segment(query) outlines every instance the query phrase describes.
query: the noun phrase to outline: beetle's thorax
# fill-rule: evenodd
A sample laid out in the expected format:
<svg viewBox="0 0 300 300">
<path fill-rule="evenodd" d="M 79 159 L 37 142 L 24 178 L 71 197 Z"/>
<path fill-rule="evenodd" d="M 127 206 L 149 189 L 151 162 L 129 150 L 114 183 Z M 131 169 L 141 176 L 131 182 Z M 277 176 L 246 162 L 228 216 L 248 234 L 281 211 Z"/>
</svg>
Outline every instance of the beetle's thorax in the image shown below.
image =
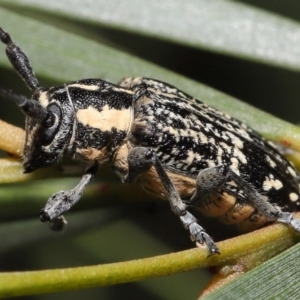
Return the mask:
<svg viewBox="0 0 300 300">
<path fill-rule="evenodd" d="M 121 146 L 127 140 L 133 121 L 132 92 L 128 90 L 122 89 L 113 85 L 100 80 L 90 80 L 88 81 L 82 81 L 71 83 L 67 85 L 68 95 L 72 100 L 74 107 L 74 125 L 73 130 L 74 134 L 69 143 L 68 152 L 76 159 L 84 162 L 90 165 L 96 162 L 103 164 L 110 160 L 115 150 Z"/>
</svg>

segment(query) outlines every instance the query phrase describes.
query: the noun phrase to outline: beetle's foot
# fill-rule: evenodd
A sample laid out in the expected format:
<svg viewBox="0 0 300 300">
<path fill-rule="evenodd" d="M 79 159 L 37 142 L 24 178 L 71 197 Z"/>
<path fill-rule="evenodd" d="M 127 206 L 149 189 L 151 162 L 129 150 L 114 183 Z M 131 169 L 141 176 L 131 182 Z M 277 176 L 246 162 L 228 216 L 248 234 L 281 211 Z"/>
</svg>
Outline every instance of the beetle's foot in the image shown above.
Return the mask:
<svg viewBox="0 0 300 300">
<path fill-rule="evenodd" d="M 57 232 L 61 232 L 63 231 L 65 226 L 67 223 L 66 219 L 62 215 L 60 216 L 59 217 L 54 219 L 49 222 L 49 226 L 51 230 Z"/>
<path fill-rule="evenodd" d="M 180 216 L 180 218 L 182 222 L 186 229 L 190 230 L 190 236 L 192 241 L 196 241 L 196 243 L 205 244 L 207 245 L 209 252 L 209 256 L 215 254 L 220 254 L 220 253 L 217 246 L 216 245 L 213 240 L 197 222 L 196 218 L 191 214 L 187 211 L 184 215 Z"/>
</svg>

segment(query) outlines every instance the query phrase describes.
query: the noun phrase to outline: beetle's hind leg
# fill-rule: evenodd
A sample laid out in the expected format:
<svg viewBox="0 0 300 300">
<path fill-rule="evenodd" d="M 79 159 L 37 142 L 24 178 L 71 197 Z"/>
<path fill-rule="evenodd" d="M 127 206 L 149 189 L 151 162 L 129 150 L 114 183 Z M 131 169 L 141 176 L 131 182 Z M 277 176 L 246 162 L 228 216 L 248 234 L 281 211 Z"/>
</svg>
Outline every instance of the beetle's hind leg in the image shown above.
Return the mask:
<svg viewBox="0 0 300 300">
<path fill-rule="evenodd" d="M 219 251 L 213 240 L 197 222 L 196 218 L 190 213 L 186 210 L 186 206 L 181 199 L 173 184 L 164 169 L 159 160 L 152 149 L 141 147 L 136 147 L 129 152 L 128 159 L 129 170 L 127 175 L 124 178 L 124 182 L 133 182 L 138 176 L 147 171 L 148 171 L 153 165 L 168 195 L 169 202 L 174 213 L 179 216 L 185 228 L 189 230 L 190 232 L 191 239 L 197 242 L 202 244 L 206 244 L 209 250 L 210 255 L 217 253 L 219 253 Z"/>
<path fill-rule="evenodd" d="M 196 180 L 196 188 L 195 192 L 191 198 L 188 202 L 195 204 L 200 202 L 208 196 L 208 195 L 221 189 L 225 182 L 232 181 L 236 184 L 238 188 L 242 190 L 245 196 L 245 201 L 255 208 L 266 217 L 267 221 L 275 221 L 278 219 L 280 212 L 276 207 L 267 201 L 263 199 L 263 198 L 254 187 L 235 173 L 229 168 L 221 165 L 222 166 L 213 167 L 202 170 L 199 173 Z"/>
<path fill-rule="evenodd" d="M 300 220 L 294 217 L 291 213 L 287 212 L 280 212 L 279 216 L 277 220 L 278 222 L 286 224 L 293 228 L 299 235 L 300 232 Z"/>
<path fill-rule="evenodd" d="M 224 183 L 231 180 L 236 183 L 237 187 L 243 191 L 246 200 L 250 205 L 254 207 L 266 218 L 267 222 L 275 222 L 275 221 L 286 224 L 293 228 L 296 232 L 300 233 L 300 220 L 295 218 L 291 213 L 287 212 L 283 212 L 272 204 L 263 198 L 261 194 L 250 184 L 227 167 L 225 166 L 218 166 L 216 167 L 208 168 L 201 171 L 199 173 L 196 180 L 196 189 L 194 195 L 186 203 L 194 204 L 199 203 L 207 197 L 210 194 L 216 191 L 222 187 Z"/>
</svg>

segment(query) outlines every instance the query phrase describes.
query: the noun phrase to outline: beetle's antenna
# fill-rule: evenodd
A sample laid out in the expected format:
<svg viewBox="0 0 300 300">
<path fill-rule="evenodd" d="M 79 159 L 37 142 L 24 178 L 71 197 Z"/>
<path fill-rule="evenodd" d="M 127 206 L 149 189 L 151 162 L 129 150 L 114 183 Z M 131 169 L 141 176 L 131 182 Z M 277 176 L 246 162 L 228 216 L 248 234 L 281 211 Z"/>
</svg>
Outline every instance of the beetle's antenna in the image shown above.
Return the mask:
<svg viewBox="0 0 300 300">
<path fill-rule="evenodd" d="M 12 65 L 19 75 L 25 82 L 31 91 L 36 91 L 40 86 L 37 79 L 34 74 L 33 70 L 30 64 L 29 60 L 27 56 L 20 47 L 13 42 L 9 34 L 6 32 L 0 27 L 0 38 L 3 43 L 7 45 L 6 48 L 6 53 Z"/>
<path fill-rule="evenodd" d="M 7 98 L 14 100 L 24 113 L 26 115 L 31 118 L 37 119 L 41 121 L 45 120 L 47 116 L 47 111 L 38 101 L 31 99 L 29 99 L 22 95 L 17 94 L 9 90 L 4 89 L 0 87 L 0 95 Z"/>
</svg>

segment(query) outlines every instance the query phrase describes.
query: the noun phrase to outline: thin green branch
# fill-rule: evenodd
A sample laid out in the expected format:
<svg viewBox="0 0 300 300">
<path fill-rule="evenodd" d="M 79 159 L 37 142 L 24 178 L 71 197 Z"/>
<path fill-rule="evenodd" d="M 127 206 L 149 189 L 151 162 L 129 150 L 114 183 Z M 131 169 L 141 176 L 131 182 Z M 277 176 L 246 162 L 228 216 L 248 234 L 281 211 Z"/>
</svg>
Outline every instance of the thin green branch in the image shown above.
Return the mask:
<svg viewBox="0 0 300 300">
<path fill-rule="evenodd" d="M 151 278 L 158 277 L 194 269 L 235 262 L 240 261 L 247 265 L 247 259 L 242 259 L 246 256 L 260 254 L 260 259 L 265 260 L 289 247 L 296 241 L 291 231 L 284 226 L 279 224 L 251 233 L 218 243 L 222 255 L 214 255 L 207 258 L 207 247 L 202 247 L 175 253 L 131 261 L 92 266 L 51 270 L 19 272 L 4 273 L 0 274 L 0 298 L 49 293 L 72 290 L 111 285 Z"/>
</svg>

